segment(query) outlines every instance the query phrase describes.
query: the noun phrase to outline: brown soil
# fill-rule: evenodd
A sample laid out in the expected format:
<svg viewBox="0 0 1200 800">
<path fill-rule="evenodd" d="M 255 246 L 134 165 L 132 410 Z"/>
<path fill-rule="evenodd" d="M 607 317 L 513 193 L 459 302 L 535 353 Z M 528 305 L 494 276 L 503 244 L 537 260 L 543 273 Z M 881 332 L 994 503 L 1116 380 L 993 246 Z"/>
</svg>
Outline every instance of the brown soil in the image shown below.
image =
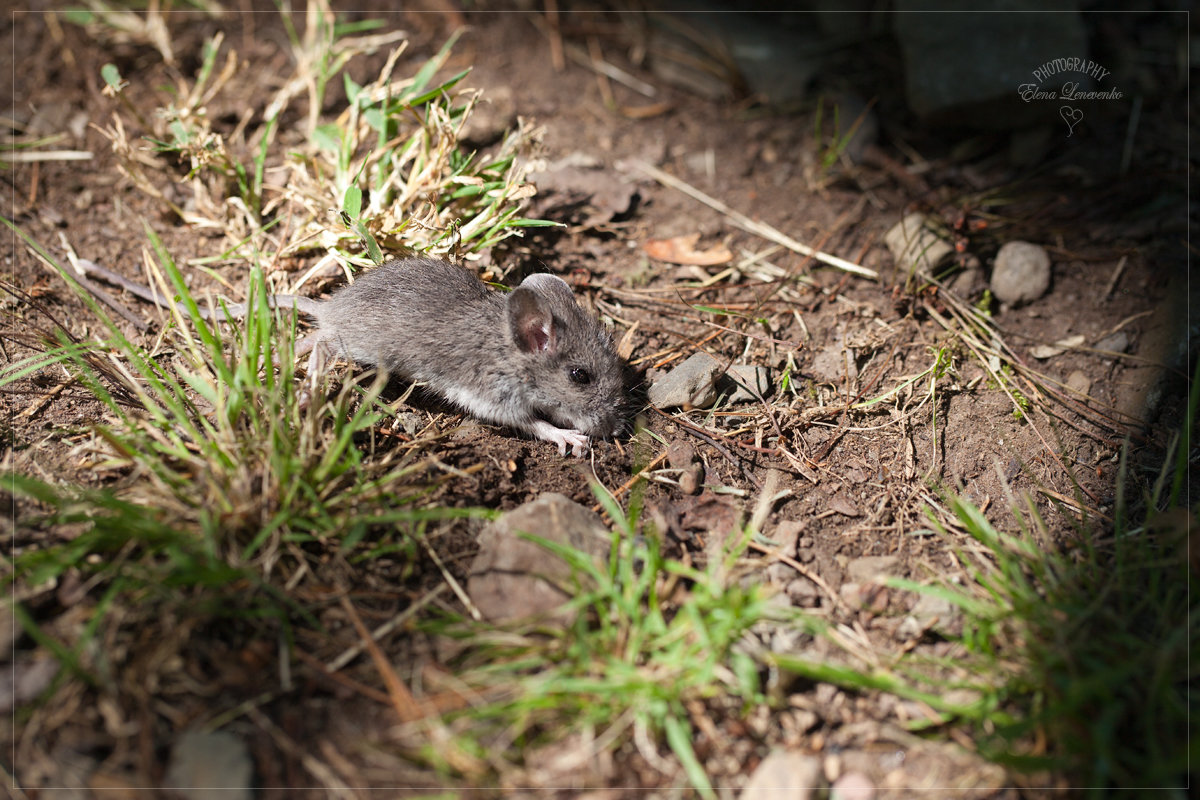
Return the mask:
<svg viewBox="0 0 1200 800">
<path fill-rule="evenodd" d="M 598 41 L 607 59 L 655 84 L 662 110 L 630 111 L 651 101 L 568 60 L 562 72 L 553 68 L 549 40 L 526 14 L 467 14 L 474 27 L 457 46 L 450 69 L 473 66 L 469 84 L 543 126 L 547 160 L 583 153 L 635 187 L 638 202 L 623 214 L 554 205 L 553 194 L 536 200 L 531 213 L 557 214 L 572 227 L 508 242 L 493 258 L 504 269 L 546 268 L 570 278 L 586 301 L 618 321 L 617 339 L 633 326 L 631 359 L 648 385 L 699 347 L 721 358 L 769 366 L 777 378 L 792 354 L 796 394 L 707 419 L 702 411 L 675 418 L 649 409 L 641 419 L 661 440 L 691 444 L 705 466 L 704 484 L 737 492 L 687 497 L 670 479 L 649 483 L 646 508 L 677 537 L 676 551 L 703 554 L 706 539 L 750 512 L 773 470 L 781 492 L 766 527 L 793 520 L 801 526 L 795 556 L 842 598 L 849 564 L 864 556 L 895 556 L 892 574 L 922 580 L 962 570 L 949 540 L 931 533 L 925 509 L 941 487 L 957 490 L 1010 530 L 1012 498 L 1028 493 L 1059 544 L 1076 535 L 1075 502 L 1102 514 L 1111 512 L 1121 443 L 1132 436 L 1136 469 L 1156 469 L 1168 435 L 1184 413 L 1183 363 L 1173 362 L 1161 398 L 1147 414 L 1141 400 L 1169 312 L 1186 270 L 1187 217 L 1178 94 L 1146 103 L 1132 171 L 1118 173 L 1124 121 L 1098 121 L 1089 141 L 1027 175 L 1009 166 L 1005 136 L 935 135 L 909 118 L 886 51 L 842 55 L 865 74 L 862 94 L 880 97 L 880 159 L 821 168 L 810 106 L 795 115 L 767 111 L 746 100 L 707 100 L 671 86 L 628 61 L 630 33 L 615 17 L 567 17 L 569 42 Z M 61 256 L 61 236 L 81 255 L 138 278 L 145 219 L 179 261 L 213 254 L 220 241 L 175 222 L 119 175 L 106 139 L 75 117 L 103 126 L 115 107 L 101 91 L 100 66 L 113 61 L 148 100 L 165 79 L 158 55 L 148 47 L 90 40 L 79 28 L 30 12 L 0 22 L 0 59 L 16 53 L 16 97 L 0 99 L 21 120 L 45 113 L 54 129 L 82 132 L 63 146 L 92 151 L 91 162 L 24 164 L 4 171 L 3 214 Z M 57 784 L 68 752 L 93 758 L 92 787 L 158 785 L 166 751 L 177 730 L 214 708 L 229 709 L 259 692 L 254 675 L 278 672 L 272 635 L 246 623 L 232 630 L 180 619 L 168 636 L 147 619 L 146 642 L 124 641 L 119 685 L 100 692 L 70 683 L 38 719 L 39 731 L 7 729 L 25 762 L 6 766 L 26 787 Z M 1055 265 L 1051 292 L 1023 309 L 996 309 L 996 323 L 1017 355 L 1062 383 L 1076 370 L 1090 382 L 1090 398 L 1078 403 L 1036 396 L 1023 414 L 935 317 L 946 310 L 937 289 L 904 286 L 881 237 L 910 210 L 926 211 L 953 227 L 958 217 L 985 219 L 977 198 L 1022 180 L 1020 198 L 967 236 L 963 247 L 988 267 L 1000 243 L 1019 238 L 1047 246 Z M 328 762 L 348 785 L 434 785 L 437 777 L 406 766 L 388 751 L 395 723 L 389 708 L 355 691 L 304 673 L 299 689 L 242 720 L 264 786 L 312 786 L 300 757 L 311 752 Z M 592 506 L 591 478 L 615 490 L 663 446 L 649 440 L 598 443 L 593 463 L 564 460 L 549 445 L 470 423 L 435 453 L 443 464 L 480 471 L 445 483 L 435 498 L 445 504 L 508 509 L 551 491 Z M 719 214 L 627 165 L 641 159 L 801 241 L 881 272 L 878 282 L 847 275 L 782 249 L 764 258 L 804 282 L 766 283 L 748 277 L 689 289 L 701 271 L 647 260 L 646 241 L 699 232 L 701 249 L 724 242 L 738 257 L 769 247 Z M 50 369 L 1 394 L 4 468 L 55 481 L 114 485 L 82 464 L 73 448 L 100 410 L 77 386 L 55 391 L 64 375 Z M 78 298 L 13 237 L 8 280 L 37 300 L 6 299 L 5 363 L 30 353 L 23 344 L 55 318 L 80 337 L 97 327 Z M 230 104 L 261 109 L 275 89 L 283 35 L 274 14 L 222 25 L 248 65 Z M 727 741 L 702 744 L 713 781 L 736 788 L 771 745 L 787 739 L 778 727 L 748 730 L 734 709 L 710 709 Z M 888 718 L 887 702 L 799 688 L 819 720 L 812 733 L 849 751 L 866 752 L 883 733 L 850 726 Z M 439 577 L 382 560 L 348 572 L 374 622 L 388 618 Z M 792 587 L 790 598 L 885 643 L 913 596 L 897 592 L 862 610 Z M 29 601 L 40 624 L 67 637 L 91 605 L 62 588 Z M 437 50 L 450 16 L 413 14 L 387 18 L 414 35 L 398 74 Z M 928 380 L 868 410 L 846 411 L 846 403 L 877 396 L 930 366 L 941 347 L 949 348 L 953 369 L 926 403 Z M 1036 362 L 1029 349 L 1082 333 L 1089 348 L 1121 322 L 1130 342 L 1127 356 L 1079 350 Z M 321 613 L 329 635 L 298 643 L 323 661 L 358 640 L 334 602 Z M 654 788 L 665 779 L 630 746 L 600 784 Z M 196 16 L 171 27 L 185 76 L 195 69 L 199 45 L 218 24 Z M 443 556 L 460 580 L 471 560 L 471 525 L 448 528 Z M 398 638 L 388 646 L 403 675 L 432 657 L 426 642 Z M 909 162 L 894 143 L 922 152 L 929 168 L 902 179 L 894 167 Z M 137 651 L 153 644 L 188 661 L 181 671 Z M 19 508 L 14 539 L 21 551 L 47 543 L 22 530 Z M 130 298 L 129 306 L 151 323 L 147 343 L 159 332 L 159 315 Z M 377 686 L 375 671 L 361 658 L 351 677 Z M 955 157 L 954 144 L 972 136 L 971 159 Z M 716 316 L 693 306 L 725 306 L 745 316 Z M 369 58 L 352 70 L 360 80 L 379 67 Z M 792 584 L 795 573 L 766 573 L 761 580 Z M 222 267 L 231 286 L 243 286 L 237 267 Z M 171 686 L 134 685 L 170 675 Z M 1136 423 L 1115 409 L 1149 416 Z M 263 798 L 295 795 L 266 788 Z M 1165 213 L 1146 211 L 1159 198 Z"/>
</svg>

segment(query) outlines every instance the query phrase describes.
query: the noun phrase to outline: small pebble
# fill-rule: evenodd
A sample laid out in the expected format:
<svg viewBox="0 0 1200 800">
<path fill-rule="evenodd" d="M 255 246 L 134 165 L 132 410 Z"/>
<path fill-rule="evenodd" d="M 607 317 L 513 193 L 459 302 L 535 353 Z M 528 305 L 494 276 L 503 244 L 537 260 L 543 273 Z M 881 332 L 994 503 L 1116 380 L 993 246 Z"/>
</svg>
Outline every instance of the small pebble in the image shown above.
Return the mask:
<svg viewBox="0 0 1200 800">
<path fill-rule="evenodd" d="M 728 399 L 732 403 L 757 401 L 759 396 L 764 397 L 768 396 L 771 390 L 770 371 L 765 367 L 743 364 L 731 366 L 726 376 L 734 387 Z M 754 388 L 759 392 L 757 396 L 746 387 Z M 728 390 L 725 381 L 721 381 L 723 390 Z"/>
<path fill-rule="evenodd" d="M 954 252 L 954 247 L 941 238 L 931 227 L 931 220 L 921 213 L 912 213 L 905 217 L 884 234 L 884 242 L 894 257 L 898 274 L 907 274 L 917 272 L 923 274 L 932 274 L 942 261 Z"/>
<path fill-rule="evenodd" d="M 1051 261 L 1045 249 L 1035 244 L 1022 241 L 1011 241 L 1001 247 L 996 257 L 991 280 L 991 288 L 994 295 L 1002 302 L 1015 306 L 1030 302 L 1043 296 L 1049 289 L 1051 274 Z"/>
<path fill-rule="evenodd" d="M 1127 352 L 1130 342 L 1128 335 L 1125 332 L 1119 331 L 1104 338 L 1095 344 L 1095 349 L 1105 351 L 1119 353 L 1123 353 Z"/>
<path fill-rule="evenodd" d="M 175 791 L 175 796 L 193 800 L 248 800 L 252 795 L 253 766 L 244 742 L 236 735 L 223 731 L 208 732 L 190 731 L 180 736 L 172 749 L 166 780 L 167 786 Z"/>
<path fill-rule="evenodd" d="M 667 460 L 670 467 L 674 469 L 685 469 L 693 464 L 696 459 L 696 453 L 694 447 L 686 441 L 682 440 L 675 440 L 667 447 Z"/>
<path fill-rule="evenodd" d="M 882 582 L 893 573 L 899 562 L 898 556 L 863 556 L 852 559 L 846 566 L 846 573 L 849 580 L 860 582 Z"/>
<path fill-rule="evenodd" d="M 703 487 L 704 469 L 702 465 L 697 463 L 690 466 L 680 475 L 679 484 L 681 491 L 686 495 L 695 495 L 699 493 Z"/>
<path fill-rule="evenodd" d="M 754 771 L 739 796 L 739 800 L 808 800 L 813 797 L 821 781 L 821 762 L 816 757 L 793 751 L 780 749 L 770 752 Z"/>
<path fill-rule="evenodd" d="M 1080 394 L 1084 395 L 1088 395 L 1091 387 L 1091 382 L 1090 378 L 1079 370 L 1075 370 L 1068 377 L 1066 383 L 1067 388 Z"/>
<path fill-rule="evenodd" d="M 875 793 L 874 784 L 864 774 L 857 772 L 846 772 L 837 779 L 831 787 L 830 800 L 873 800 Z"/>
</svg>

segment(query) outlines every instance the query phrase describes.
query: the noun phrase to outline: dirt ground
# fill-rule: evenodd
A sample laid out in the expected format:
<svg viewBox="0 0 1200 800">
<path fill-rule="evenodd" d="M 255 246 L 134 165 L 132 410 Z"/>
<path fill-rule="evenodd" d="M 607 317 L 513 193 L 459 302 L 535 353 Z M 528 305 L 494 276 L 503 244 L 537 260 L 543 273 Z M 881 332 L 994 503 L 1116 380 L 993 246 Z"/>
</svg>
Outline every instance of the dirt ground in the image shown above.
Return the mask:
<svg viewBox="0 0 1200 800">
<path fill-rule="evenodd" d="M 794 525 L 794 558 L 822 579 L 832 597 L 791 573 L 761 572 L 795 603 L 889 643 L 911 597 L 897 591 L 856 609 L 845 601 L 865 557 L 890 556 L 888 573 L 921 581 L 962 568 L 946 538 L 932 534 L 924 508 L 944 488 L 960 492 L 1008 529 L 1012 497 L 1031 496 L 1057 547 L 1075 536 L 1078 506 L 1111 512 L 1121 445 L 1130 440 L 1135 472 L 1157 470 L 1170 432 L 1184 415 L 1187 362 L 1177 359 L 1187 310 L 1186 98 L 1181 88 L 1146 100 L 1132 170 L 1120 171 L 1125 120 L 1098 120 L 1081 141 L 1051 151 L 1032 169 L 1011 166 L 1009 134 L 927 128 L 906 111 L 894 46 L 878 42 L 830 54 L 809 96 L 846 90 L 871 99 L 881 128 L 872 155 L 823 165 L 810 102 L 791 114 L 765 108 L 744 95 L 708 99 L 671 84 L 630 59 L 636 34 L 625 17 L 565 16 L 562 30 L 570 47 L 598 46 L 606 59 L 657 88 L 653 101 L 568 59 L 558 71 L 542 15 L 475 13 L 447 69 L 474 68 L 467 82 L 491 101 L 475 134 L 483 144 L 517 115 L 539 123 L 549 172 L 568 158 L 594 165 L 590 191 L 544 190 L 525 211 L 569 224 L 505 243 L 490 260 L 508 274 L 545 269 L 567 277 L 587 304 L 612 320 L 645 387 L 701 348 L 724 361 L 766 366 L 776 381 L 790 366 L 794 395 L 707 412 L 641 412 L 641 423 L 665 443 L 684 442 L 703 465 L 704 492 L 685 495 L 674 472 L 662 472 L 645 493 L 647 513 L 671 535 L 676 553 L 704 553 L 706 536 L 749 515 L 769 480 L 785 495 L 771 509 L 768 526 Z M 80 29 L 32 12 L 0 21 L 0 59 L 15 58 L 15 97 L 0 97 L 0 107 L 21 121 L 39 115 L 95 156 L 89 162 L 23 164 L 4 170 L 3 215 L 59 253 L 65 240 L 81 255 L 138 278 L 145 219 L 179 261 L 212 255 L 218 240 L 177 224 L 118 174 L 107 140 L 89 125 L 105 124 L 115 107 L 101 92 L 100 66 L 112 60 L 147 93 L 161 81 L 158 55 L 146 47 L 92 40 Z M 81 686 L 32 739 L 27 731 L 7 731 L 31 763 L 7 765 L 28 786 L 61 784 L 66 752 L 93 759 L 92 787 L 157 785 L 173 728 L 211 706 L 230 708 L 256 693 L 253 675 L 274 661 L 253 631 L 188 629 L 193 694 L 176 682 L 167 701 L 144 689 L 97 699 Z M 995 324 L 1015 354 L 1053 381 L 1086 386 L 1084 394 L 1036 397 L 1023 413 L 938 319 L 949 317 L 939 289 L 908 286 L 882 239 L 886 231 L 913 210 L 941 219 L 987 272 L 1002 243 L 1022 239 L 1046 247 L 1054 266 L 1050 292 L 1021 308 L 993 306 Z M 664 447 L 649 440 L 597 443 L 593 461 L 563 460 L 552 447 L 445 414 L 445 427 L 466 424 L 436 455 L 443 464 L 473 472 L 440 485 L 436 502 L 508 510 L 550 491 L 593 506 L 590 479 L 616 490 Z M 311 680 L 300 691 L 260 710 L 289 740 L 328 759 L 348 784 L 396 786 L 395 757 L 373 756 L 361 742 L 388 742 L 393 722 L 379 702 Z M 72 435 L 98 414 L 96 403 L 49 375 L 31 378 L 1 394 L 4 467 L 47 479 L 111 486 L 113 479 L 79 466 Z M 235 103 L 260 108 L 273 90 L 283 33 L 272 13 L 222 24 L 247 67 Z M 880 273 L 875 281 L 829 268 L 740 229 L 728 216 L 654 180 L 637 162 L 648 163 L 793 238 Z M 83 304 L 12 236 L 3 263 L 9 279 L 79 334 L 94 327 Z M 808 702 L 821 720 L 813 732 L 850 753 L 869 753 L 879 734 L 854 727 L 887 716 L 879 702 L 812 690 Z M 697 250 L 726 245 L 738 261 L 755 254 L 789 279 L 763 281 L 750 266 L 733 277 L 700 284 L 724 268 L 671 265 L 646 257 L 647 242 L 698 233 Z M 741 730 L 757 748 L 707 745 L 712 780 L 736 789 L 782 732 Z M 383 619 L 423 580 L 383 560 L 355 579 Z M 263 787 L 309 785 L 302 756 L 263 736 L 253 748 Z M 387 20 L 411 31 L 410 64 L 437 50 L 455 20 L 452 14 L 396 15 Z M 663 778 L 632 749 L 621 750 L 599 785 L 657 787 Z M 20 299 L 5 299 L 5 362 L 28 353 L 17 343 L 39 325 L 38 314 Z M 944 347 L 950 369 L 930 399 L 927 380 L 868 409 L 849 410 L 929 368 Z M 195 68 L 199 43 L 218 24 L 198 17 L 172 27 L 184 74 Z M 472 556 L 471 523 L 448 532 L 450 570 L 462 578 Z M 77 608 L 59 592 L 32 598 L 31 611 L 46 625 Z M 1076 335 L 1084 345 L 1040 361 L 1031 350 Z M 161 668 L 131 657 L 121 683 L 148 680 Z M 428 645 L 397 642 L 393 658 L 429 658 Z M 39 545 L 16 517 L 12 542 L 18 552 Z M 1007 796 L 1004 779 L 981 778 L 979 796 Z M 1100 351 L 1096 344 L 1124 332 L 1123 352 Z M 351 68 L 361 79 L 377 70 L 383 54 Z M 129 301 L 152 326 L 146 341 L 157 334 L 158 313 Z M 983 285 L 959 284 L 965 302 L 979 302 Z M 431 787 L 434 778 L 415 770 L 398 781 Z M 235 288 L 244 282 L 234 265 L 217 269 Z M 721 736 L 740 739 L 731 715 L 722 723 Z M 281 789 L 263 789 L 260 798 L 295 796 Z M 216 285 L 196 270 L 195 287 Z"/>
</svg>

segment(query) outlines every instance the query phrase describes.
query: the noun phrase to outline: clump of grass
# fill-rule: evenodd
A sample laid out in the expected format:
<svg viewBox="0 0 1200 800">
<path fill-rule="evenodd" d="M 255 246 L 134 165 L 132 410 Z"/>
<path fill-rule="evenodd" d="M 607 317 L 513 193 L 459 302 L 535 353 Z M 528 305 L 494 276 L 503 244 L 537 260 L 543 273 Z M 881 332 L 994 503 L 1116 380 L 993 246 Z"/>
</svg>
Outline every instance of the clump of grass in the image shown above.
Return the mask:
<svg viewBox="0 0 1200 800">
<path fill-rule="evenodd" d="M 1195 754 L 1189 719 L 1196 705 L 1189 689 L 1189 666 L 1197 658 L 1197 606 L 1190 592 L 1194 576 L 1186 562 L 1187 532 L 1198 521 L 1183 492 L 1200 389 L 1198 367 L 1184 429 L 1169 448 L 1162 470 L 1136 503 L 1126 502 L 1124 488 L 1132 481 L 1122 462 L 1114 528 L 1109 536 L 1096 524 L 1081 524 L 1075 544 L 1067 553 L 1048 548 L 1048 529 L 1030 497 L 1014 513 L 1018 531 L 1001 532 L 978 508 L 960 497 L 947 497 L 948 511 L 941 518 L 929 511 L 934 527 L 953 540 L 965 534 L 976 546 L 973 554 L 956 547 L 971 580 L 929 585 L 893 577 L 890 587 L 935 595 L 959 607 L 964 616 L 962 635 L 953 636 L 962 649 L 952 664 L 912 654 L 869 668 L 813 662 L 778 654 L 771 659 L 784 670 L 858 691 L 883 691 L 924 702 L 941 714 L 938 722 L 921 721 L 918 728 L 935 729 L 963 725 L 983 755 L 1009 768 L 1018 779 L 1044 781 L 1046 774 L 1099 798 L 1118 788 L 1155 788 L 1186 797 L 1190 758 Z M 838 643 L 835 630 L 822 632 Z"/>
<path fill-rule="evenodd" d="M 290 16 L 284 13 L 295 71 L 265 108 L 247 110 L 233 131 L 218 130 L 206 109 L 238 82 L 238 60 L 219 32 L 207 42 L 194 80 L 177 79 L 174 89 L 154 115 L 142 116 L 126 96 L 127 86 L 111 64 L 106 67 L 106 91 L 123 104 L 105 130 L 125 175 L 187 223 L 224 232 L 223 259 L 273 252 L 277 258 L 316 253 L 343 263 L 369 264 L 383 259 L 383 252 L 480 253 L 527 227 L 550 224 L 520 216 L 521 205 L 535 191 L 524 180 L 541 133 L 521 123 L 487 156 L 463 150 L 460 138 L 480 93 L 459 88 L 469 69 L 439 79 L 457 34 L 409 78 L 393 77 L 407 43 L 399 31 L 378 31 L 379 21 L 340 24 L 325 1 L 309 0 L 302 34 L 296 31 Z M 387 61 L 374 81 L 359 85 L 344 70 L 350 60 L 391 46 Z M 304 138 L 280 148 L 279 125 L 298 96 L 306 95 L 309 108 L 300 129 Z M 169 158 L 185 163 L 189 170 L 183 182 L 193 196 L 186 207 L 172 200 L 163 187 L 175 180 Z M 321 117 L 329 91 L 339 78 L 346 102 L 342 112 Z M 157 155 L 151 155 L 127 131 L 138 125 Z"/>
<path fill-rule="evenodd" d="M 578 583 L 566 608 L 576 613 L 575 621 L 567 630 L 538 630 L 537 635 L 470 629 L 471 648 L 456 678 L 485 698 L 502 697 L 448 717 L 459 742 L 484 741 L 498 734 L 527 748 L 547 739 L 554 741 L 563 728 L 593 731 L 613 748 L 634 738 L 639 747 L 663 739 L 695 789 L 705 798 L 716 795 L 693 746 L 695 736 L 687 704 L 718 696 L 739 698 L 746 704 L 764 703 L 756 659 L 738 646 L 752 626 L 775 613 L 758 585 L 743 585 L 732 577 L 734 563 L 743 553 L 752 531 L 747 528 L 735 533 L 725 555 L 701 570 L 667 559 L 653 530 L 637 535 L 636 509 L 627 515 L 607 493 L 598 489 L 595 493 L 616 525 L 608 563 L 598 566 L 591 557 L 568 546 L 529 537 L 571 566 Z M 657 766 L 662 757 L 651 751 L 645 755 Z"/>
<path fill-rule="evenodd" d="M 251 309 L 241 324 L 229 328 L 205 321 L 175 262 L 154 233 L 146 229 L 157 259 L 151 266 L 160 270 L 189 314 L 176 310 L 165 344 L 174 357 L 155 356 L 125 337 L 105 311 L 80 289 L 79 293 L 104 326 L 107 339 L 91 347 L 69 342 L 9 366 L 0 375 L 3 386 L 54 363 L 66 364 L 112 419 L 96 428 L 95 469 L 135 474 L 128 491 L 177 527 L 194 528 L 215 544 L 237 547 L 236 558 L 249 558 L 268 545 L 272 551 L 283 537 L 293 538 L 318 530 L 335 536 L 356 526 L 352 509 L 385 484 L 401 484 L 414 469 L 411 458 L 366 458 L 354 441 L 371 431 L 384 415 L 374 402 L 380 386 L 376 385 L 357 403 L 353 383 L 323 405 L 302 406 L 300 384 L 294 373 L 294 328 L 291 317 L 269 307 L 260 269 L 251 270 Z M 88 351 L 110 353 L 105 362 L 85 357 Z M 58 268 L 65 280 L 74 283 L 67 271 Z"/>
<path fill-rule="evenodd" d="M 100 342 L 75 341 L 59 328 L 59 342 L 0 371 L 1 388 L 49 366 L 60 365 L 99 403 L 103 413 L 94 426 L 90 442 L 75 451 L 109 485 L 96 489 L 8 473 L 2 483 L 23 503 L 22 530 L 55 532 L 54 538 L 15 556 L 11 579 L 35 587 L 73 571 L 104 591 L 95 617 L 75 642 L 53 644 L 52 650 L 74 673 L 92 681 L 81 656 L 115 607 L 140 609 L 115 615 L 112 624 L 136 624 L 148 607 L 193 615 L 270 617 L 286 623 L 302 610 L 272 583 L 273 574 L 304 575 L 309 548 L 327 543 L 348 552 L 373 528 L 472 513 L 458 509 L 423 509 L 418 506 L 438 478 L 428 474 L 414 447 L 377 445 L 374 432 L 389 410 L 376 400 L 382 380 L 364 389 L 349 381 L 326 401 L 304 406 L 294 368 L 294 316 L 269 306 L 260 269 L 252 270 L 249 310 L 243 322 L 228 328 L 204 320 L 175 263 L 154 234 L 147 230 L 164 295 L 176 294 L 189 313 L 178 312 L 153 352 L 131 342 L 98 304 L 76 285 L 77 292 L 103 326 Z M 19 612 L 25 627 L 50 647 L 53 639 L 39 632 L 31 615 Z M 46 251 L 8 222 L 43 259 L 57 267 Z M 67 270 L 58 268 L 65 281 L 74 284 Z"/>
</svg>

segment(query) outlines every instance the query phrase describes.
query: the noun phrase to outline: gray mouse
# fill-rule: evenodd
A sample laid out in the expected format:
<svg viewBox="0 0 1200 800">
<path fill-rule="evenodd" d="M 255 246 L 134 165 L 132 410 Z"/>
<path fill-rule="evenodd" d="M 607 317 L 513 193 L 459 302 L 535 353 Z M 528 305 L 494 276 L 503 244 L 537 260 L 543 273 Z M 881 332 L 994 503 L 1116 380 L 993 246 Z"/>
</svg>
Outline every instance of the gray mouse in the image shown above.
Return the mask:
<svg viewBox="0 0 1200 800">
<path fill-rule="evenodd" d="M 316 319 L 317 332 L 297 343 L 297 355 L 310 351 L 309 369 L 312 376 L 322 372 L 328 355 L 338 355 L 427 386 L 434 392 L 483 421 L 507 426 L 557 445 L 561 454 L 584 455 L 591 439 L 613 436 L 622 425 L 626 394 L 624 367 L 605 328 L 579 306 L 567 282 L 549 273 L 532 274 L 508 294 L 490 291 L 473 273 L 442 260 L 426 257 L 396 259 L 363 273 L 323 301 L 288 294 L 270 297 L 272 307 L 291 307 Z M 160 306 L 168 303 L 158 293 L 95 264 L 80 260 L 83 271 L 99 275 Z M 245 306 L 231 305 L 216 318 L 245 316 Z"/>
</svg>

